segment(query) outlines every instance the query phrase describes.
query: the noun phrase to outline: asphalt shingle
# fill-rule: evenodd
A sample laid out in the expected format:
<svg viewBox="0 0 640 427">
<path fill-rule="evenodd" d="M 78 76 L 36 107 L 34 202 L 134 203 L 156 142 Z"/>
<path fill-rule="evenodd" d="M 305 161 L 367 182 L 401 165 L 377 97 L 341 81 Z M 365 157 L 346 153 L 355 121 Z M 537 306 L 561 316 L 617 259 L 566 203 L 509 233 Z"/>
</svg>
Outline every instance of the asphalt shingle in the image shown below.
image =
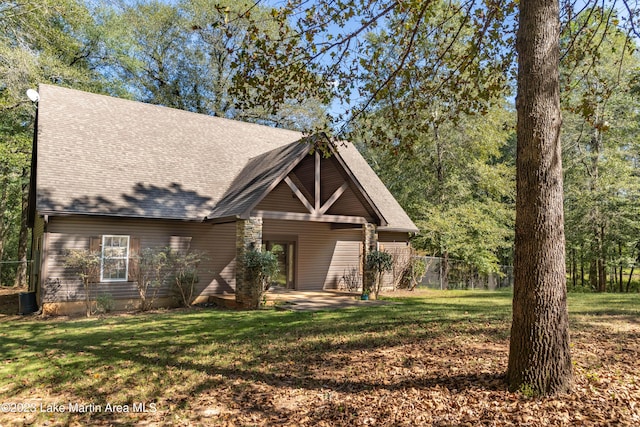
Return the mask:
<svg viewBox="0 0 640 427">
<path fill-rule="evenodd" d="M 43 214 L 90 214 L 150 218 L 198 220 L 240 215 L 260 201 L 309 151 L 302 134 L 298 132 L 215 117 L 49 85 L 40 85 L 39 89 L 36 194 L 36 210 Z M 385 228 L 402 231 L 417 231 L 416 227 L 353 145 L 346 143 L 338 146 L 338 154 L 389 224 Z"/>
</svg>

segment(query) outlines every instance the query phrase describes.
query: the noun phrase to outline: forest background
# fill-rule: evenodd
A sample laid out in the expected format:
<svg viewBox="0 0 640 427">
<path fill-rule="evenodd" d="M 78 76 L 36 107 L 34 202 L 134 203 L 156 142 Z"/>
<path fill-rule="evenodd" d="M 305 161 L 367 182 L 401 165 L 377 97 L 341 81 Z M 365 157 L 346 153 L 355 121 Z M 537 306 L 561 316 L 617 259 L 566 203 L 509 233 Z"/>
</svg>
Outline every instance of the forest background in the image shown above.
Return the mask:
<svg viewBox="0 0 640 427">
<path fill-rule="evenodd" d="M 26 284 L 30 240 L 26 219 L 32 136 L 36 107 L 25 95 L 27 89 L 49 83 L 207 114 L 311 132 L 321 131 L 353 141 L 421 230 L 412 243 L 421 253 L 441 257 L 446 274 L 450 260 L 460 260 L 480 273 L 494 272 L 513 261 L 515 206 L 515 2 L 438 2 L 398 2 L 376 20 L 354 22 L 372 2 L 346 2 L 361 12 L 334 24 L 336 36 L 301 31 L 280 2 L 203 0 L 98 2 L 89 0 L 17 0 L 0 2 L 0 283 L 6 287 Z M 569 289 L 628 292 L 640 290 L 640 283 L 634 277 L 640 267 L 640 63 L 633 20 L 637 12 L 618 5 L 561 3 L 561 91 L 567 272 Z M 304 17 L 308 28 L 318 16 Z"/>
</svg>

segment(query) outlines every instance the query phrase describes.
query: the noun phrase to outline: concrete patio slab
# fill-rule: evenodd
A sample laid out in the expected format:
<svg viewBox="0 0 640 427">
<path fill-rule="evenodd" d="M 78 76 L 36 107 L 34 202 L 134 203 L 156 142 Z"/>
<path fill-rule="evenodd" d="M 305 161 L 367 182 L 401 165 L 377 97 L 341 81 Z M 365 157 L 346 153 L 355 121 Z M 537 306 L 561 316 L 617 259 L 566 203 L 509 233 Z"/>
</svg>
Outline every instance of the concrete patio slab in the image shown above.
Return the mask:
<svg viewBox="0 0 640 427">
<path fill-rule="evenodd" d="M 394 302 L 378 300 L 368 300 L 364 301 L 360 299 L 360 294 L 336 291 L 298 291 L 279 288 L 275 288 L 267 292 L 267 301 L 272 301 L 276 308 L 280 310 L 303 311 L 310 311 L 333 310 L 356 307 L 369 306 L 377 306 L 391 304 Z"/>
<path fill-rule="evenodd" d="M 370 306 L 376 306 L 394 304 L 394 302 L 378 300 L 360 300 L 360 293 L 353 293 L 329 290 L 321 291 L 300 291 L 276 287 L 269 290 L 266 294 L 267 306 L 274 306 L 279 310 L 304 311 L 312 311 L 333 310 L 356 307 Z M 235 308 L 235 295 L 230 294 L 216 296 L 214 298 L 229 308 Z"/>
</svg>

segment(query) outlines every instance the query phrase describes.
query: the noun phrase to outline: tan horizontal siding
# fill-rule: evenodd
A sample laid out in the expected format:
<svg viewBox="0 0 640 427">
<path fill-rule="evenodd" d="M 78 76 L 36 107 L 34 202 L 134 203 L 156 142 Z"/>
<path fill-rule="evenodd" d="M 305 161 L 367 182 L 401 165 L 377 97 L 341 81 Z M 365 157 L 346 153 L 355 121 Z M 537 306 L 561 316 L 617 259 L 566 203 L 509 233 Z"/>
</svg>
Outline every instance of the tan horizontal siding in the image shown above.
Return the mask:
<svg viewBox="0 0 640 427">
<path fill-rule="evenodd" d="M 331 158 L 323 158 L 320 163 L 321 165 L 321 201 L 323 203 L 327 201 L 331 196 L 346 180 L 346 173 L 339 171 L 340 166 L 333 155 Z"/>
<path fill-rule="evenodd" d="M 37 303 L 40 304 L 41 298 L 41 275 L 42 263 L 44 227 L 44 219 L 40 216 L 36 216 L 34 220 L 34 225 L 32 231 L 32 240 L 33 244 L 31 253 L 32 259 L 32 264 L 30 265 L 29 282 L 29 290 L 36 290 L 36 295 Z"/>
<path fill-rule="evenodd" d="M 226 292 L 233 292 L 235 288 L 235 223 L 213 225 L 173 221 L 122 219 L 111 219 L 88 217 L 55 217 L 50 219 L 47 232 L 49 260 L 46 272 L 44 301 L 81 301 L 84 297 L 83 287 L 76 275 L 64 267 L 64 250 L 69 249 L 88 249 L 90 238 L 106 234 L 127 235 L 139 238 L 141 248 L 152 247 L 165 247 L 176 241 L 183 245 L 188 241 L 191 249 L 205 252 L 206 256 L 199 268 L 199 281 L 196 294 L 203 296 Z M 301 290 L 335 289 L 346 271 L 361 264 L 361 249 L 362 229 L 332 230 L 330 224 L 299 221 L 265 220 L 263 231 L 266 240 L 270 235 L 277 238 L 286 237 L 296 241 L 296 286 Z M 139 297 L 135 284 L 131 282 L 111 282 L 95 285 L 96 294 L 109 293 L 116 299 L 130 299 Z M 406 248 L 406 233 L 389 233 L 381 232 L 378 239 L 385 250 Z M 164 288 L 157 297 L 169 296 L 169 289 Z"/>
<path fill-rule="evenodd" d="M 280 211 L 302 213 L 310 213 L 287 184 L 284 181 L 279 184 L 257 205 L 255 209 L 259 210 Z M 313 200 L 309 202 L 313 205 Z"/>
<path fill-rule="evenodd" d="M 235 288 L 235 224 L 221 224 L 217 225 L 172 221 L 88 217 L 51 217 L 48 227 L 49 245 L 45 301 L 77 301 L 84 298 L 84 291 L 80 280 L 75 274 L 64 267 L 64 252 L 68 249 L 88 249 L 91 237 L 108 234 L 125 235 L 139 238 L 141 249 L 152 247 L 159 248 L 178 245 L 183 247 L 188 242 L 191 249 L 205 252 L 204 260 L 199 267 L 199 281 L 197 288 L 197 295 L 208 295 L 225 292 L 232 292 Z M 116 299 L 127 299 L 139 297 L 135 282 L 106 282 L 95 285 L 96 293 L 109 293 Z M 166 286 L 158 293 L 158 297 L 168 296 L 171 292 Z"/>
<path fill-rule="evenodd" d="M 35 220 L 34 221 L 34 225 L 32 233 L 34 238 L 38 238 L 42 236 L 44 232 L 44 219 L 40 216 L 36 216 Z"/>
<path fill-rule="evenodd" d="M 346 190 L 330 208 L 327 212 L 328 214 L 339 215 L 360 216 L 366 218 L 368 222 L 373 222 L 373 217 L 365 205 L 364 199 L 355 191 L 352 183 L 350 187 Z M 341 171 L 341 167 L 335 157 L 321 160 L 321 177 L 322 183 L 321 190 L 322 198 L 322 204 L 345 182 L 347 182 L 348 176 L 345 171 Z"/>
<path fill-rule="evenodd" d="M 312 290 L 335 289 L 346 268 L 360 264 L 360 244 L 362 237 L 362 229 L 331 230 L 330 224 L 299 221 L 267 220 L 263 224 L 263 234 L 267 239 L 269 235 L 297 237 L 297 250 L 296 287 L 300 290 Z"/>
<path fill-rule="evenodd" d="M 345 191 L 330 208 L 326 213 L 332 215 L 337 215 L 360 216 L 366 218 L 366 221 L 373 222 L 373 218 L 356 194 L 349 186 Z"/>
<path fill-rule="evenodd" d="M 315 158 L 313 154 L 304 158 L 292 171 L 303 185 L 305 189 L 309 194 L 314 195 L 315 193 Z"/>
<path fill-rule="evenodd" d="M 383 250 L 393 255 L 398 254 L 402 254 L 409 255 L 411 249 L 408 245 L 405 236 L 405 241 L 392 240 L 399 236 L 391 236 L 390 234 L 402 235 L 402 233 L 380 233 L 379 238 L 379 250 Z M 382 279 L 383 287 L 391 287 L 393 284 L 393 272 L 386 272 Z"/>
</svg>

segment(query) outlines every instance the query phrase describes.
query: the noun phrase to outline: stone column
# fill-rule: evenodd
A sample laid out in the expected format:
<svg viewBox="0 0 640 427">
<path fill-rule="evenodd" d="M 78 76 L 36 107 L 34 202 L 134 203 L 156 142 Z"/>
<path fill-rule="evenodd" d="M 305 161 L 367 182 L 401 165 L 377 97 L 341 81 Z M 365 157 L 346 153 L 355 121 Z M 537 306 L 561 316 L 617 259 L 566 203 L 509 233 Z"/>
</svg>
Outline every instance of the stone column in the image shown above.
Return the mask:
<svg viewBox="0 0 640 427">
<path fill-rule="evenodd" d="M 377 237 L 376 228 L 375 224 L 369 223 L 363 224 L 363 241 L 364 245 L 363 256 L 363 283 L 364 289 L 372 290 L 375 278 L 373 273 L 367 269 L 366 262 L 367 257 L 370 252 L 377 249 Z"/>
<path fill-rule="evenodd" d="M 262 239 L 263 219 L 260 217 L 251 217 L 246 220 L 236 220 L 236 289 L 235 294 L 237 303 L 241 308 L 258 309 L 260 302 L 261 291 L 258 284 L 250 283 L 246 278 L 246 273 L 243 260 L 246 252 L 253 249 L 261 252 Z"/>
</svg>

